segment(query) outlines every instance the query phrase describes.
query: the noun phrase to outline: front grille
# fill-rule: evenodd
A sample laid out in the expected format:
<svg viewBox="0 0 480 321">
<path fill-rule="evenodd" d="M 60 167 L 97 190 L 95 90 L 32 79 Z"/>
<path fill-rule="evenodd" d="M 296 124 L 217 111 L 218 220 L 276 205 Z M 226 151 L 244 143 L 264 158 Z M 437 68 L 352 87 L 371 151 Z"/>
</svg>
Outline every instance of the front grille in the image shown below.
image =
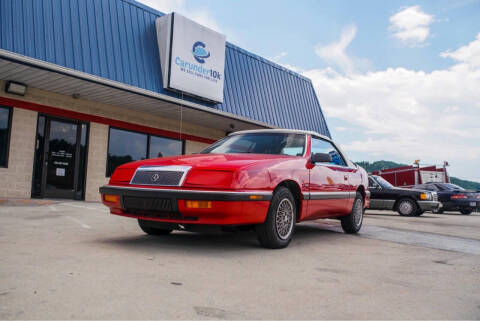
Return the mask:
<svg viewBox="0 0 480 321">
<path fill-rule="evenodd" d="M 150 198 L 137 197 L 125 196 L 123 199 L 123 208 L 130 212 L 136 211 L 155 212 L 176 212 L 176 208 L 172 199 Z"/>
<path fill-rule="evenodd" d="M 438 194 L 437 193 L 433 193 L 433 201 L 438 201 Z"/>
<path fill-rule="evenodd" d="M 137 185 L 164 186 L 181 186 L 183 179 L 190 168 L 191 167 L 185 166 L 158 166 L 156 167 L 139 167 L 136 171 L 130 183 Z"/>
<path fill-rule="evenodd" d="M 182 177 L 184 173 L 175 171 L 155 171 L 146 170 L 142 171 L 138 171 L 135 175 L 130 184 L 143 185 L 152 185 L 173 186 L 178 186 Z"/>
</svg>

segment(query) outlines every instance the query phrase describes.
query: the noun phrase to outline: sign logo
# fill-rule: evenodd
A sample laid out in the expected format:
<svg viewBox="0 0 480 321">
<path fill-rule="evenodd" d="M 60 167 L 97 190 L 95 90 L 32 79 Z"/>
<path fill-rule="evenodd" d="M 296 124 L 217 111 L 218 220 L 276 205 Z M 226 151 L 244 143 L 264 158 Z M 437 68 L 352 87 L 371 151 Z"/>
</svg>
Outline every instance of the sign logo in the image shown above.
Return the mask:
<svg viewBox="0 0 480 321">
<path fill-rule="evenodd" d="M 151 176 L 151 180 L 155 182 L 159 179 L 160 175 L 157 173 L 156 173 Z"/>
<path fill-rule="evenodd" d="M 206 46 L 203 42 L 199 41 L 198 41 L 193 44 L 192 53 L 196 61 L 203 64 L 204 62 L 205 64 L 205 59 L 210 57 L 210 52 L 205 49 Z"/>
</svg>

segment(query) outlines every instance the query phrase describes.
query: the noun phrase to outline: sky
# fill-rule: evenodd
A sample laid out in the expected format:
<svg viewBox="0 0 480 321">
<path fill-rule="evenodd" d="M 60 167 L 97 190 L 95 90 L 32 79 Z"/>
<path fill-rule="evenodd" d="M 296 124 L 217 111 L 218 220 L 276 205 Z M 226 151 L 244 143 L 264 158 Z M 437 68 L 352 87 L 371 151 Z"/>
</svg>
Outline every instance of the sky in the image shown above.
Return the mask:
<svg viewBox="0 0 480 321">
<path fill-rule="evenodd" d="M 228 41 L 291 69 L 311 79 L 326 118 L 332 137 L 354 161 L 390 160 L 410 164 L 418 158 L 423 165 L 450 163 L 449 175 L 480 182 L 480 0 L 383 1 L 256 0 L 141 0 L 145 4 L 165 13 L 174 11 L 226 35 Z"/>
</svg>

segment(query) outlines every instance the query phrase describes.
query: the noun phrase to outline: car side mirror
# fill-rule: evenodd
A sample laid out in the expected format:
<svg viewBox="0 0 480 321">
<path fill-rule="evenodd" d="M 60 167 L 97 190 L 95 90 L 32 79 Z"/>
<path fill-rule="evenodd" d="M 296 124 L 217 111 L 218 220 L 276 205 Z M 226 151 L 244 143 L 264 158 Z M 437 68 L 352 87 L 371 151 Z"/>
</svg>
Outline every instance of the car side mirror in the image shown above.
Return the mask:
<svg viewBox="0 0 480 321">
<path fill-rule="evenodd" d="M 326 153 L 315 153 L 311 155 L 310 160 L 310 161 L 312 164 L 319 163 L 323 162 L 328 163 L 332 162 L 332 159 L 330 155 Z"/>
</svg>

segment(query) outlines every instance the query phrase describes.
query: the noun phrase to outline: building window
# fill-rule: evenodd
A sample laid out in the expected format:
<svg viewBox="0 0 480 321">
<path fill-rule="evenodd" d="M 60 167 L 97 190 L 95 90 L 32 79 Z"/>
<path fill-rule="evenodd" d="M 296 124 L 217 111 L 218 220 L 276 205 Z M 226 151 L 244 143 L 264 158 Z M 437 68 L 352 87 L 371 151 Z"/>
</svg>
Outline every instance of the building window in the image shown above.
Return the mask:
<svg viewBox="0 0 480 321">
<path fill-rule="evenodd" d="M 182 141 L 177 140 L 173 139 L 156 136 L 150 136 L 149 147 L 149 158 L 165 157 L 179 155 L 183 154 L 183 145 Z"/>
<path fill-rule="evenodd" d="M 148 158 L 153 158 L 179 155 L 183 154 L 183 141 L 126 130 L 110 127 L 107 161 L 107 167 L 106 176 L 109 178 L 117 166 L 133 161 L 142 160 Z"/>
<path fill-rule="evenodd" d="M 12 109 L 9 107 L 0 106 L 0 167 L 8 167 L 9 142 L 10 142 L 11 121 L 12 115 Z"/>
</svg>

